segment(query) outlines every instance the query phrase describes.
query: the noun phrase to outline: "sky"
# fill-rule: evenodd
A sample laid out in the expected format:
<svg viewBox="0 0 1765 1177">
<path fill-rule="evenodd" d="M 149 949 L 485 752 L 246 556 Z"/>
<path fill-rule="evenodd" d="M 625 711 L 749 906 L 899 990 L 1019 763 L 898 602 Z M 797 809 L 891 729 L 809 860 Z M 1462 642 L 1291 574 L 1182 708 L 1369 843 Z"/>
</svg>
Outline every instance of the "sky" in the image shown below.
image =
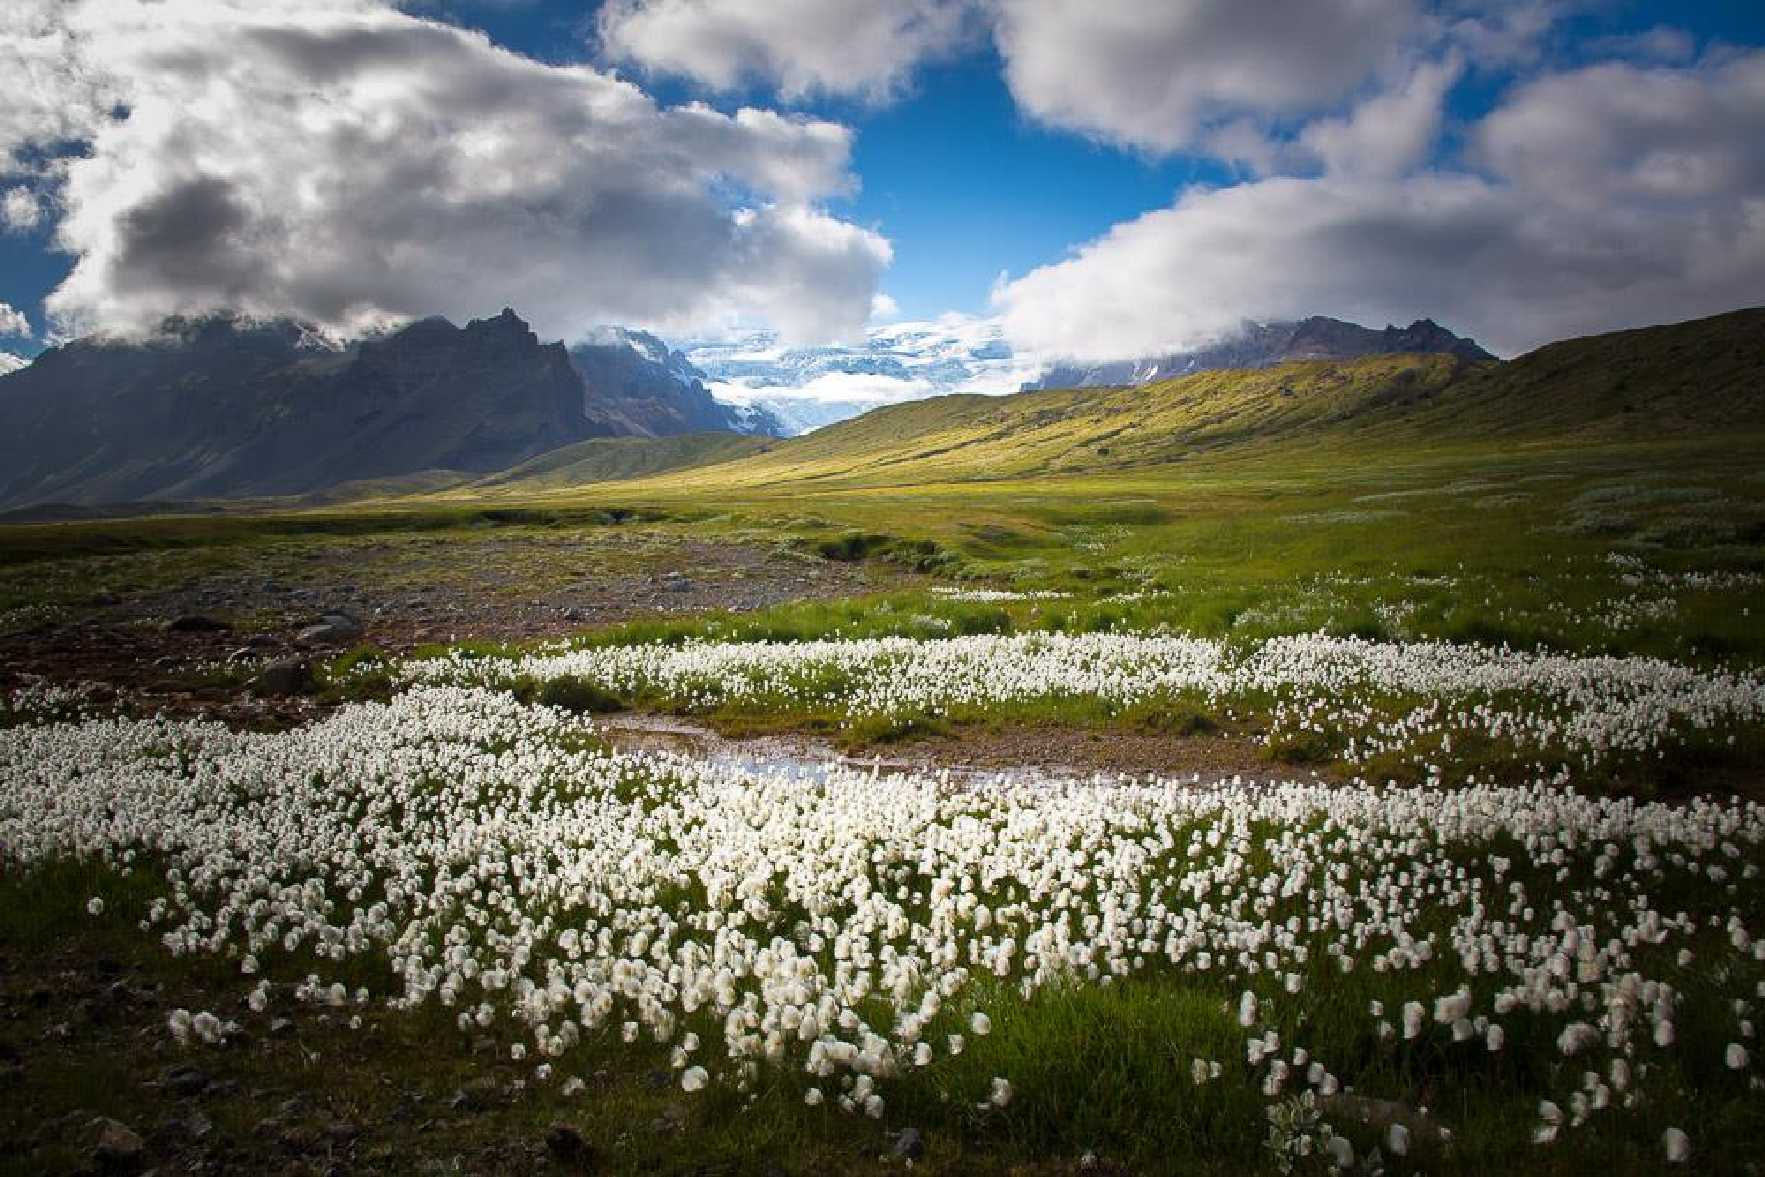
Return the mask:
<svg viewBox="0 0 1765 1177">
<path fill-rule="evenodd" d="M 600 322 L 644 327 L 679 340 L 770 328 L 792 343 L 853 340 L 885 321 L 953 316 L 995 321 L 1015 349 L 1049 357 L 1104 361 L 1204 345 L 1253 320 L 1327 314 L 1379 326 L 1428 316 L 1507 355 L 1565 336 L 1679 319 L 1765 302 L 1765 6 L 1753 0 L 1168 0 L 368 0 L 7 0 L 0 8 L 0 350 L 22 357 L 81 333 L 149 331 L 170 313 L 290 314 L 344 336 L 437 312 L 462 321 L 513 306 L 546 338 L 576 338 Z"/>
</svg>

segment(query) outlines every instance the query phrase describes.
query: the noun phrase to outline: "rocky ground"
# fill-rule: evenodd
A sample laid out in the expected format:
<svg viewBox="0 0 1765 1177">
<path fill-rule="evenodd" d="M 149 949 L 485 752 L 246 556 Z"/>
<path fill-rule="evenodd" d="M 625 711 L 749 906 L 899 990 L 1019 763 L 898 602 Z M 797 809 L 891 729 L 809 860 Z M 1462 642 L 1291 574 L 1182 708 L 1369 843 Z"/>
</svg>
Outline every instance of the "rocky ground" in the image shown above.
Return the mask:
<svg viewBox="0 0 1765 1177">
<path fill-rule="evenodd" d="M 236 963 L 171 959 L 132 923 L 86 911 L 79 881 L 10 879 L 0 870 L 11 912 L 0 912 L 0 1174 L 738 1173 L 782 1171 L 718 1155 L 754 1156 L 752 1141 L 723 1140 L 667 1072 L 614 1059 L 576 1091 L 530 1086 L 531 1066 L 511 1063 L 508 1043 L 485 1038 L 463 1045 L 457 1030 L 373 1008 L 320 1009 L 287 999 L 258 1014 L 243 1007 Z M 81 684 L 94 702 L 202 715 L 251 726 L 282 726 L 311 719 L 332 703 L 309 689 L 264 689 L 265 667 L 305 667 L 365 643 L 391 653 L 462 639 L 525 640 L 564 636 L 607 623 L 845 596 L 900 586 L 911 578 L 886 566 L 835 562 L 773 543 L 711 543 L 678 534 L 608 532 L 587 537 L 542 533 L 309 540 L 196 553 L 162 552 L 48 561 L 0 569 L 0 691 L 34 683 Z M 1008 727 L 924 733 L 860 757 L 864 763 L 988 772 L 1033 764 L 1075 772 L 1251 773 L 1264 766 L 1246 744 L 1223 737 Z M 860 1122 L 806 1172 L 1113 1172 L 1107 1161 L 1017 1163 L 1007 1150 L 964 1156 L 961 1144 Z M 839 755 L 834 742 L 800 734 L 736 740 L 665 716 L 607 716 L 621 745 L 790 762 Z M 209 1010 L 240 1025 L 224 1046 L 179 1046 L 166 1029 L 168 1009 Z M 779 1142 L 802 1172 L 804 1141 Z"/>
<path fill-rule="evenodd" d="M 311 663 L 364 643 L 395 655 L 426 644 L 466 640 L 521 641 L 560 637 L 616 622 L 720 610 L 749 611 L 792 601 L 847 596 L 901 584 L 904 576 L 884 567 L 830 561 L 775 544 L 710 542 L 673 534 L 604 532 L 569 535 L 530 532 L 508 536 L 402 536 L 239 547 L 195 554 L 171 552 L 39 562 L 0 571 L 0 590 L 18 604 L 0 612 L 0 692 L 34 681 L 90 684 L 102 703 L 123 693 L 134 707 L 206 714 L 236 722 L 281 724 L 308 718 L 320 705 L 295 691 L 247 691 L 254 677 L 270 664 Z"/>
</svg>

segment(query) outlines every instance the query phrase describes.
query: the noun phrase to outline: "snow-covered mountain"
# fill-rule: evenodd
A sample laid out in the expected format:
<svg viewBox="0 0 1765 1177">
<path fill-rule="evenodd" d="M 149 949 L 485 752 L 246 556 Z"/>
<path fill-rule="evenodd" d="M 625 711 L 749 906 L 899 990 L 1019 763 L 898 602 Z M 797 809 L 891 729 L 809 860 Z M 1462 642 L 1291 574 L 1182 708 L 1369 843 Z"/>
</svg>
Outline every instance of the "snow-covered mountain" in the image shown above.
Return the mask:
<svg viewBox="0 0 1765 1177">
<path fill-rule="evenodd" d="M 954 314 L 929 321 L 904 321 L 873 327 L 861 346 L 784 347 L 772 333 L 758 333 L 732 340 L 688 342 L 682 349 L 718 401 L 768 410 L 793 433 L 807 432 L 888 404 L 959 392 L 995 395 L 1015 392 L 1041 374 L 1042 363 L 1014 353 L 1003 337 L 998 321 Z"/>
</svg>

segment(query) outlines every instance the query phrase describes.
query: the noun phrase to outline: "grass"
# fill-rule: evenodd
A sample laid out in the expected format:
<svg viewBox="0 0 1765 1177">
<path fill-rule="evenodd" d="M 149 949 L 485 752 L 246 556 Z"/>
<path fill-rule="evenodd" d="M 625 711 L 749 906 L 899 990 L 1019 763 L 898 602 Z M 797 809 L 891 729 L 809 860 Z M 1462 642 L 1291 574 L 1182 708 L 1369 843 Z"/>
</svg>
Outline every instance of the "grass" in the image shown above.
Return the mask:
<svg viewBox="0 0 1765 1177">
<path fill-rule="evenodd" d="M 649 569 L 684 542 L 768 543 L 797 561 L 878 562 L 946 586 L 1059 596 L 966 602 L 920 587 L 842 600 L 639 620 L 580 632 L 579 644 L 1168 629 L 1244 643 L 1313 629 L 1385 640 L 1445 640 L 1589 654 L 1653 655 L 1706 667 L 1765 667 L 1765 440 L 1756 402 L 1731 393 L 1758 370 L 1746 354 L 1681 375 L 1655 337 L 1620 338 L 1590 375 L 1587 343 L 1570 342 L 1491 372 L 1466 372 L 1444 360 L 1317 364 L 1119 392 L 1050 392 L 1004 401 L 959 397 L 897 407 L 786 445 L 682 446 L 672 458 L 598 443 L 483 484 L 364 504 L 0 526 L 0 621 L 79 615 L 97 585 L 135 594 L 228 578 L 352 578 L 391 592 L 451 565 L 494 566 L 499 593 L 535 592 L 587 567 Z M 888 1133 L 909 1122 L 928 1134 L 922 1172 L 1061 1171 L 1088 1152 L 1147 1171 L 1239 1172 L 1265 1164 L 1263 1102 L 1239 1080 L 1195 1087 L 1189 1060 L 1212 1057 L 1241 1070 L 1243 1042 L 1222 987 L 1172 971 L 1106 987 L 1051 987 L 1028 1002 L 992 994 L 993 1035 L 893 1092 L 886 1126 L 802 1106 L 797 1084 L 762 1084 L 745 1112 L 728 1092 L 685 1104 L 658 1054 L 607 1039 L 587 1047 L 588 1098 L 567 1101 L 548 1087 L 467 1115 L 448 1108 L 450 1093 L 475 1078 L 516 1079 L 504 1042 L 481 1049 L 441 1018 L 369 1016 L 366 1031 L 304 1013 L 293 1039 L 266 1037 L 200 1059 L 241 1088 L 210 1111 L 222 1134 L 249 1150 L 259 1122 L 289 1096 L 372 1127 L 357 1162 L 393 1171 L 419 1161 L 524 1171 L 547 1164 L 541 1141 L 554 1119 L 577 1123 L 613 1171 L 899 1171 Z M 156 892 L 152 874 L 82 861 L 0 873 L 0 954 L 11 1021 L 0 1044 L 36 1044 L 63 1019 L 75 1026 L 65 1046 L 33 1051 L 27 1096 L 0 1111 L 1 1134 L 14 1139 L 78 1107 L 139 1122 L 164 1108 L 141 1084 L 175 1061 L 159 1028 L 166 1006 L 236 1000 L 239 981 L 226 961 L 166 958 L 134 924 Z M 1365 1034 L 1368 1000 L 1403 1001 L 1420 980 L 1314 974 L 1301 1001 L 1273 1003 L 1282 1038 L 1347 1061 L 1365 1094 L 1428 1104 L 1461 1129 L 1453 1151 L 1420 1158 L 1431 1172 L 1648 1172 L 1660 1159 L 1658 1139 L 1613 1120 L 1567 1149 L 1539 1151 L 1527 1139 L 1541 1092 L 1561 1090 L 1564 1065 L 1514 1017 L 1510 1051 L 1496 1058 L 1376 1043 Z M 1179 739 L 1263 737 L 1280 765 L 1332 765 L 1343 734 L 1273 730 L 1270 704 L 1247 699 L 1226 714 L 1195 699 L 1171 698 L 1117 712 L 1084 701 L 852 721 L 832 710 L 730 705 L 706 717 L 725 731 L 819 730 L 861 747 L 998 725 L 1135 728 Z M 1666 1077 L 1661 1111 L 1692 1131 L 1703 1168 L 1740 1172 L 1765 1134 L 1760 1101 L 1712 1069 Z M 1586 786 L 1649 793 L 1757 783 L 1765 742 L 1749 731 L 1736 742 L 1688 739 L 1668 757 L 1619 765 Z M 152 1007 L 110 1025 L 29 997 L 107 975 L 103 961 L 161 989 Z M 1728 1014 L 1693 967 L 1680 974 L 1686 1057 L 1716 1060 Z M 392 688 L 377 649 L 362 647 L 324 668 L 323 699 L 384 695 Z M 588 712 L 669 705 L 665 698 L 615 696 L 589 682 L 520 684 L 540 701 Z M 1729 900 L 1683 888 L 1651 899 L 1665 910 L 1757 906 L 1757 885 Z M 1466 743 L 1453 764 L 1486 777 L 1516 767 L 1502 747 Z M 1003 1112 L 980 1114 L 972 1102 L 997 1073 L 1012 1074 L 1017 1094 Z M 1537 903 L 1559 889 L 1519 846 L 1492 848 L 1518 861 Z M 1420 780 L 1414 758 L 1394 757 L 1360 769 L 1370 780 Z M 8 1153 L 0 1170 L 41 1171 L 42 1163 Z M 72 1148 L 48 1155 L 50 1170 L 80 1163 Z M 1530 416 L 1513 416 L 1516 396 L 1539 402 Z"/>
</svg>

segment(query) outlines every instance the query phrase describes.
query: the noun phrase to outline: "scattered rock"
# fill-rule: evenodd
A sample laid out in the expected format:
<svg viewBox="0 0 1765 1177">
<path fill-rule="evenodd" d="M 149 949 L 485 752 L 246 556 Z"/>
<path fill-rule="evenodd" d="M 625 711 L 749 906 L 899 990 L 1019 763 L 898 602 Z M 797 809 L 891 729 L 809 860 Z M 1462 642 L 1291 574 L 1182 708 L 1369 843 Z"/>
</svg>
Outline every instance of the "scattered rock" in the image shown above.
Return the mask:
<svg viewBox="0 0 1765 1177">
<path fill-rule="evenodd" d="M 923 1157 L 925 1150 L 924 1140 L 919 1130 L 913 1127 L 907 1127 L 896 1136 L 892 1145 L 893 1154 L 906 1160 L 915 1161 Z"/>
<path fill-rule="evenodd" d="M 270 696 L 288 696 L 309 693 L 316 685 L 310 664 L 305 659 L 287 658 L 271 662 L 250 681 L 251 688 L 257 693 Z"/>
<path fill-rule="evenodd" d="M 1398 1123 L 1408 1129 L 1412 1138 L 1419 1143 L 1432 1145 L 1441 1142 L 1440 1126 L 1431 1118 L 1399 1101 L 1382 1100 L 1346 1092 L 1320 1098 L 1319 1108 L 1327 1118 L 1382 1129 Z"/>
<path fill-rule="evenodd" d="M 193 1066 L 182 1065 L 171 1068 L 166 1072 L 162 1081 L 166 1089 L 180 1096 L 198 1096 L 210 1086 L 210 1078 L 206 1073 Z"/>
<path fill-rule="evenodd" d="M 144 1158 L 145 1143 L 142 1137 L 132 1129 L 118 1121 L 108 1118 L 101 1118 L 94 1122 L 98 1130 L 98 1139 L 92 1156 L 101 1169 L 113 1171 L 126 1171 L 138 1168 Z"/>
<path fill-rule="evenodd" d="M 218 632 L 230 630 L 231 626 L 226 622 L 201 614 L 184 614 L 173 618 L 165 624 L 166 631 L 187 633 L 198 632 Z"/>
<path fill-rule="evenodd" d="M 561 1164 L 581 1170 L 591 1168 L 595 1161 L 595 1154 L 592 1147 L 574 1126 L 562 1122 L 552 1126 L 546 1137 L 546 1148 L 550 1155 Z"/>
<path fill-rule="evenodd" d="M 299 641 L 310 644 L 341 644 L 359 639 L 365 633 L 362 624 L 354 615 L 344 611 L 333 611 L 322 614 L 317 623 L 301 630 L 298 636 Z"/>
</svg>

